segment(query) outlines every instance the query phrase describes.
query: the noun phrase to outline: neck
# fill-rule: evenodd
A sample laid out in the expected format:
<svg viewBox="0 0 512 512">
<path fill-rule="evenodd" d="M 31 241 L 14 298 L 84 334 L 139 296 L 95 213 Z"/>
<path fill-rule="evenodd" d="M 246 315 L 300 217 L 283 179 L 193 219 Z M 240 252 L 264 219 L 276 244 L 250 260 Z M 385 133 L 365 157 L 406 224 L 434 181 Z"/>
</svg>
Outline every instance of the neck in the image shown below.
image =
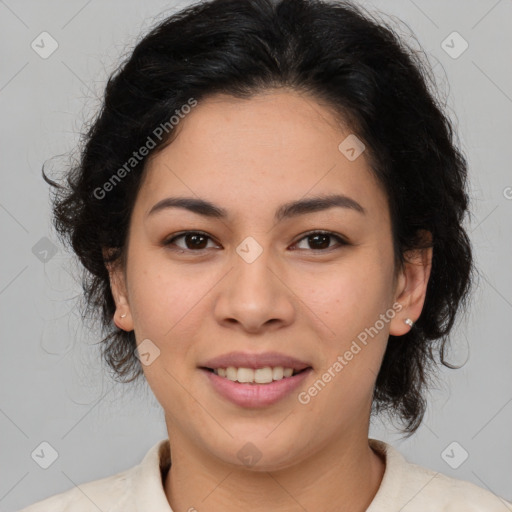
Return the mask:
<svg viewBox="0 0 512 512">
<path fill-rule="evenodd" d="M 242 510 L 252 512 L 268 509 L 278 512 L 302 512 L 308 510 L 364 512 L 368 508 L 379 488 L 385 469 L 385 462 L 369 447 L 367 435 L 345 436 L 327 443 L 325 447 L 285 468 L 273 471 L 265 471 L 228 464 L 203 451 L 187 438 L 179 436 L 169 436 L 170 442 L 172 465 L 165 479 L 165 493 L 173 511 L 206 510 L 213 512 L 228 512 Z"/>
</svg>

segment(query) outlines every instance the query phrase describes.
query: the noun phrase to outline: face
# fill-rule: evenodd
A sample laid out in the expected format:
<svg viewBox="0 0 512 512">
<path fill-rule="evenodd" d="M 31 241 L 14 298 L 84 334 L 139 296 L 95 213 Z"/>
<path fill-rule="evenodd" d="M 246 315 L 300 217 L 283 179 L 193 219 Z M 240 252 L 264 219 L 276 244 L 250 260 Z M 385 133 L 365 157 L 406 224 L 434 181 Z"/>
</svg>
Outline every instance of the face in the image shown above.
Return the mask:
<svg viewBox="0 0 512 512">
<path fill-rule="evenodd" d="M 395 269 L 389 212 L 386 196 L 368 167 L 365 153 L 350 159 L 338 147 L 351 134 L 324 105 L 296 92 L 282 90 L 264 93 L 245 100 L 218 95 L 202 101 L 180 122 L 178 135 L 171 144 L 148 160 L 144 179 L 131 217 L 126 268 L 111 278 L 118 310 L 117 325 L 126 330 L 134 330 L 145 360 L 143 367 L 146 379 L 165 412 L 170 438 L 180 439 L 213 458 L 238 466 L 250 440 L 261 457 L 255 469 L 284 468 L 340 440 L 367 435 L 372 393 L 389 334 L 401 335 L 410 328 L 402 321 L 408 316 L 415 320 L 423 305 L 425 276 L 408 269 Z M 298 359 L 309 368 L 299 375 L 267 384 L 234 383 L 203 368 L 210 360 L 232 352 L 263 356 L 270 352 Z M 226 216 L 207 215 L 181 207 L 153 207 L 169 197 L 201 199 L 223 210 Z M 282 205 L 333 195 L 343 196 L 336 206 L 284 210 Z"/>
</svg>

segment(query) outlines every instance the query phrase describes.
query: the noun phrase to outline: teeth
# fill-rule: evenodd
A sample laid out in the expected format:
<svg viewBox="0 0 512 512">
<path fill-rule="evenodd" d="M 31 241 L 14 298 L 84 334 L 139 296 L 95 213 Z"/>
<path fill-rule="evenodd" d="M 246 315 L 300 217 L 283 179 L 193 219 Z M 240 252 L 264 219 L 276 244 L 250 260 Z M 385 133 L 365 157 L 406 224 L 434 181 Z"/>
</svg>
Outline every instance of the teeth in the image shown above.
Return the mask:
<svg viewBox="0 0 512 512">
<path fill-rule="evenodd" d="M 281 366 L 275 367 L 266 367 L 258 369 L 245 368 L 243 367 L 238 368 L 230 366 L 232 367 L 214 369 L 214 373 L 222 377 L 224 377 L 232 381 L 237 381 L 243 383 L 251 383 L 264 384 L 292 376 L 294 371 L 292 368 L 285 368 Z"/>
</svg>

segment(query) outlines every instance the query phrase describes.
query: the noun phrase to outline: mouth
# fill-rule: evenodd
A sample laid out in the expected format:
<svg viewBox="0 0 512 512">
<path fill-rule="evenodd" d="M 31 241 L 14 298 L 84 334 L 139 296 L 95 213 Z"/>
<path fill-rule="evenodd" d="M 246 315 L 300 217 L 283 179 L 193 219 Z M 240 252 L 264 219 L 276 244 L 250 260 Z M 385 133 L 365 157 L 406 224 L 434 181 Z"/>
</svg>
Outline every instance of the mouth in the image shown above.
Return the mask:
<svg viewBox="0 0 512 512">
<path fill-rule="evenodd" d="M 200 369 L 207 371 L 230 381 L 240 383 L 252 385 L 268 384 L 290 378 L 310 370 L 310 366 L 301 369 L 297 369 L 281 366 L 256 368 L 236 367 L 231 366 L 226 368 L 218 368 L 200 367 Z"/>
<path fill-rule="evenodd" d="M 292 395 L 301 386 L 306 385 L 307 380 L 313 372 L 313 368 L 309 366 L 304 368 L 296 369 L 281 367 L 268 367 L 256 368 L 238 367 L 214 368 L 202 366 L 198 368 L 205 377 L 213 390 L 220 396 L 239 407 L 246 408 L 258 408 L 271 406 Z"/>
</svg>

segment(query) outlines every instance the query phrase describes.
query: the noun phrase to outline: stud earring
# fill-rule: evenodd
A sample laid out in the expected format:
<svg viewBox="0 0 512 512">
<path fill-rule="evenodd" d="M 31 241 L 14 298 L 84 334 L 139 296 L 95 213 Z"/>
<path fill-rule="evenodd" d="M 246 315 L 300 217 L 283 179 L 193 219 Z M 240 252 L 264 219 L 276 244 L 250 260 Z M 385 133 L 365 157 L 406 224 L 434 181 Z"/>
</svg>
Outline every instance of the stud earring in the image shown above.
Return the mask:
<svg viewBox="0 0 512 512">
<path fill-rule="evenodd" d="M 411 327 L 413 327 L 414 323 L 410 318 L 406 318 L 404 321 L 405 323 Z"/>
<path fill-rule="evenodd" d="M 121 318 L 125 318 L 127 315 L 127 313 L 126 313 L 122 315 L 121 314 Z"/>
</svg>

